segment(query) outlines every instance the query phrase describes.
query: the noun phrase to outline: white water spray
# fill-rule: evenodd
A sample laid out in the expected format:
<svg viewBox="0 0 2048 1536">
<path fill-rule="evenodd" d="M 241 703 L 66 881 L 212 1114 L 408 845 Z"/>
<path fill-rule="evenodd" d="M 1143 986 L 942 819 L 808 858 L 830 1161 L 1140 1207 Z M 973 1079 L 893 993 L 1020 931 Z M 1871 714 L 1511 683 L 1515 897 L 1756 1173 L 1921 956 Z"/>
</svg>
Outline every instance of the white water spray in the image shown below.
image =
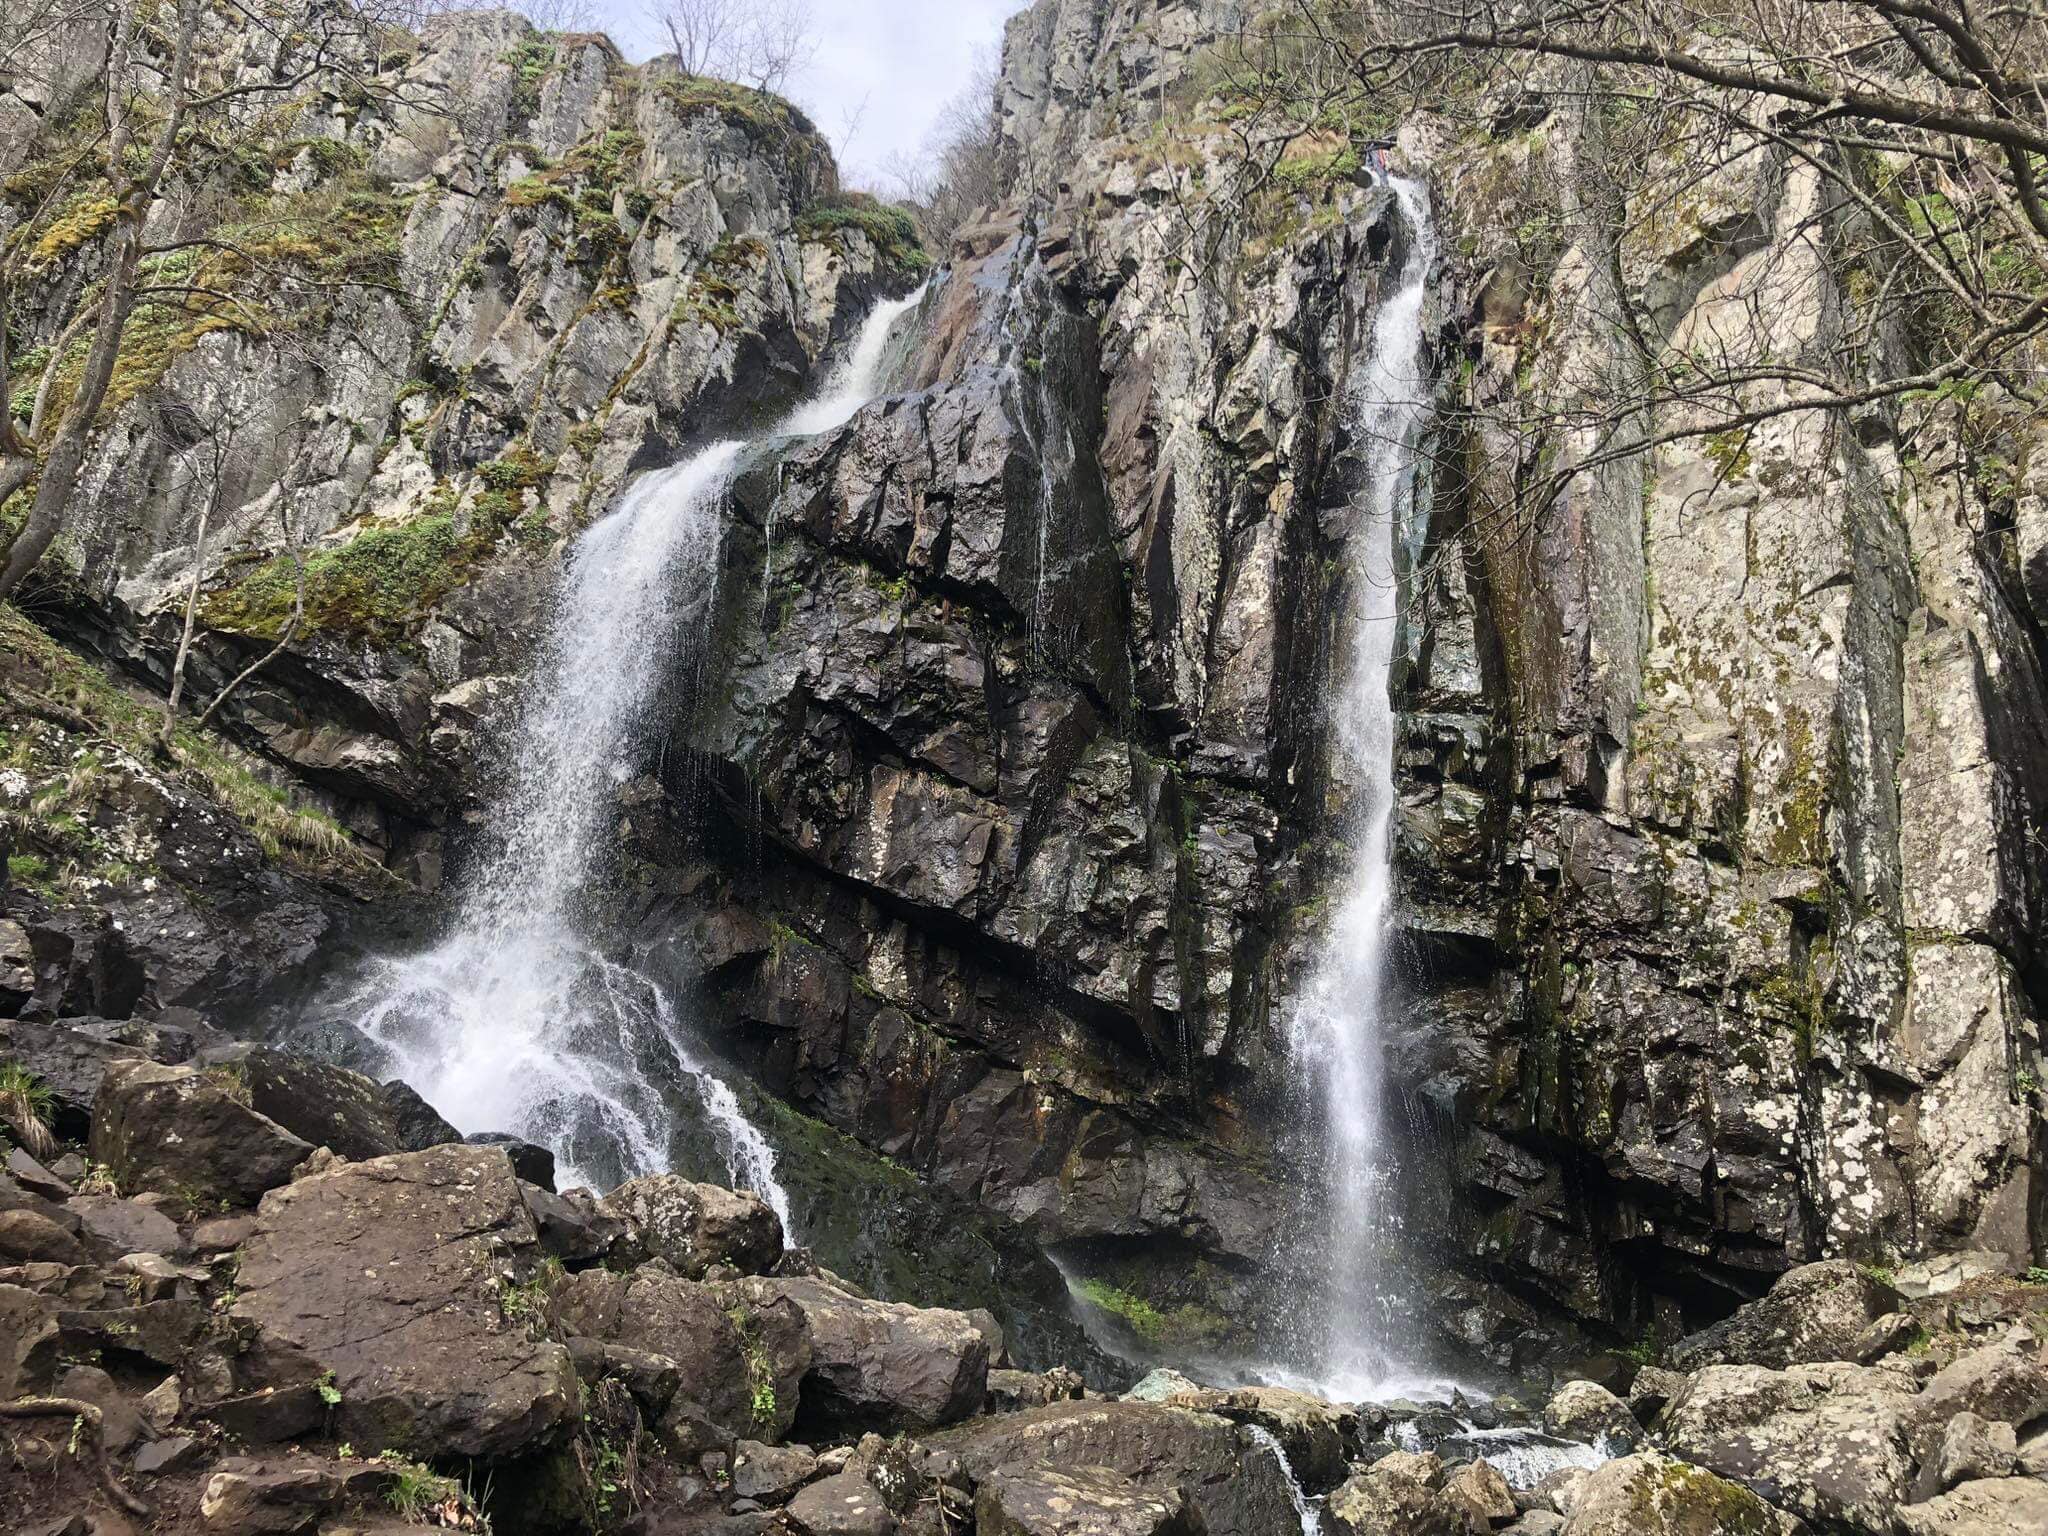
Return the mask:
<svg viewBox="0 0 2048 1536">
<path fill-rule="evenodd" d="M 1402 262 L 1375 314 L 1368 350 L 1351 398 L 1352 425 L 1368 467 L 1350 548 L 1352 604 L 1347 672 L 1335 710 L 1333 774 L 1353 795 L 1354 809 L 1344 825 L 1352 863 L 1318 963 L 1292 1017 L 1293 1049 L 1314 1081 L 1327 1187 L 1325 1268 L 1314 1376 L 1321 1394 L 1342 1401 L 1382 1396 L 1392 1380 L 1414 1378 L 1399 1362 L 1408 1352 L 1390 1326 L 1388 1280 L 1393 1203 L 1387 1199 L 1389 1171 L 1381 1120 L 1387 939 L 1393 892 L 1392 845 L 1396 719 L 1388 687 L 1398 622 L 1395 551 L 1401 514 L 1413 494 L 1418 442 L 1428 411 L 1421 314 L 1434 249 L 1425 189 L 1413 181 L 1389 179 L 1410 232 Z"/>
<path fill-rule="evenodd" d="M 565 1180 L 598 1186 L 671 1167 L 672 1133 L 661 1087 L 687 1081 L 700 1099 L 734 1180 L 766 1198 L 788 1226 L 791 1211 L 769 1146 L 727 1085 L 704 1065 L 660 986 L 599 953 L 591 940 L 607 912 L 618 789 L 640 770 L 644 714 L 678 654 L 702 660 L 684 637 L 709 623 L 716 600 L 724 489 L 743 444 L 726 440 L 636 482 L 570 552 L 549 634 L 541 646 L 510 747 L 508 783 L 488 822 L 491 844 L 471 876 L 448 935 L 430 950 L 373 964 L 357 997 L 362 1029 L 390 1054 L 390 1068 L 464 1131 L 508 1131 L 552 1148 Z M 892 325 L 922 297 L 920 291 L 877 307 L 824 387 L 765 436 L 812 435 L 843 425 L 877 390 Z"/>
</svg>

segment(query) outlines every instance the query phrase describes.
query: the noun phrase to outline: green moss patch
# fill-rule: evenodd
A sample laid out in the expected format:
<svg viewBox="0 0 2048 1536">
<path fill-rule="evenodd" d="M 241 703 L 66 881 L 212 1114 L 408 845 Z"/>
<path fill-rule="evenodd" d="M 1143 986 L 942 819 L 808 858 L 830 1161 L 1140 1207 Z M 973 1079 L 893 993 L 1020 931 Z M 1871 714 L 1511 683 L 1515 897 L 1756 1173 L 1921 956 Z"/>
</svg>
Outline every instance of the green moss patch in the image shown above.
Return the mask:
<svg viewBox="0 0 2048 1536">
<path fill-rule="evenodd" d="M 527 510 L 527 493 L 543 484 L 555 465 L 522 445 L 477 470 L 483 487 L 464 514 L 458 511 L 452 491 L 444 491 L 420 514 L 400 523 L 367 523 L 344 542 L 321 546 L 303 555 L 305 607 L 300 633 L 346 633 L 386 645 L 402 643 L 436 604 L 467 580 L 507 537 L 530 547 L 551 542 L 544 519 Z M 203 600 L 202 616 L 212 627 L 272 639 L 282 634 L 293 613 L 300 576 L 299 561 L 287 552 L 264 561 Z"/>
<path fill-rule="evenodd" d="M 921 271 L 930 265 L 930 254 L 924 249 L 912 216 L 906 210 L 883 203 L 867 194 L 850 193 L 811 205 L 797 220 L 796 231 L 802 239 L 834 243 L 847 230 L 859 230 L 871 241 L 885 265 L 903 271 Z"/>
</svg>

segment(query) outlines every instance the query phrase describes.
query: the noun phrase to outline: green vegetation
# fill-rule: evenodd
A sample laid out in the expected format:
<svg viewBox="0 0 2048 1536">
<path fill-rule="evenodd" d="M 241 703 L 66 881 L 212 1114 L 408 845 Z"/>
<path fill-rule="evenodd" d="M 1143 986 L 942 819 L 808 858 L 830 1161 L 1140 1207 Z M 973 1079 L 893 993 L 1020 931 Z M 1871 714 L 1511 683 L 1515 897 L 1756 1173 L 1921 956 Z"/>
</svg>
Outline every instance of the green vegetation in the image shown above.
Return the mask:
<svg viewBox="0 0 2048 1536">
<path fill-rule="evenodd" d="M 507 536 L 522 545 L 544 547 L 550 539 L 544 514 L 527 509 L 528 494 L 544 484 L 555 466 L 521 443 L 477 471 L 483 486 L 463 516 L 452 491 L 445 489 L 414 517 L 395 523 L 366 518 L 346 541 L 321 546 L 303 555 L 304 609 L 301 631 L 355 635 L 386 645 L 402 643 L 432 607 L 466 580 Z M 204 599 L 202 617 L 217 628 L 273 639 L 282 634 L 293 613 L 300 579 L 300 558 L 287 551 L 263 562 Z"/>
<path fill-rule="evenodd" d="M 556 63 L 556 40 L 545 34 L 536 34 L 503 55 L 501 61 L 514 67 L 516 81 L 510 106 L 512 121 L 527 122 L 539 111 L 542 85 Z"/>
<path fill-rule="evenodd" d="M 1720 478 L 1727 480 L 1740 479 L 1748 473 L 1751 463 L 1749 446 L 1750 432 L 1746 429 L 1737 428 L 1713 434 L 1702 440 L 1702 452 L 1714 465 Z"/>
<path fill-rule="evenodd" d="M 811 205 L 796 221 L 796 231 L 801 239 L 839 244 L 839 237 L 849 230 L 858 230 L 872 243 L 884 265 L 902 271 L 917 272 L 929 267 L 931 258 L 923 246 L 914 220 L 908 211 L 883 203 L 866 193 L 853 192 Z"/>
<path fill-rule="evenodd" d="M 1355 150 L 1347 145 L 1338 149 L 1284 158 L 1275 164 L 1272 174 L 1275 181 L 1291 192 L 1323 191 L 1339 182 L 1352 180 L 1360 170 L 1360 160 Z"/>
<path fill-rule="evenodd" d="M 1080 1282 L 1080 1290 L 1090 1304 L 1116 1317 L 1141 1339 L 1150 1344 L 1159 1344 L 1167 1333 L 1167 1319 L 1158 1309 L 1142 1298 L 1099 1279 L 1090 1278 Z"/>
<path fill-rule="evenodd" d="M 132 695 L 56 642 L 12 608 L 0 605 L 0 722 L 5 724 L 0 766 L 23 775 L 31 785 L 25 806 L 11 813 L 19 850 L 9 861 L 10 877 L 60 899 L 75 884 L 94 882 L 121 885 L 150 877 L 149 848 L 135 846 L 120 824 L 118 800 L 135 775 L 135 764 L 153 756 L 161 724 L 161 704 Z M 171 775 L 217 803 L 243 825 L 268 856 L 324 872 L 372 868 L 341 824 L 255 773 L 248 758 L 213 736 L 182 726 L 173 733 L 177 759 Z M 15 713 L 10 705 L 33 706 L 35 714 Z"/>
<path fill-rule="evenodd" d="M 30 272 L 51 270 L 72 252 L 96 240 L 113 227 L 118 209 L 114 199 L 97 186 L 74 195 L 44 230 L 30 251 L 26 265 Z"/>
<path fill-rule="evenodd" d="M 462 1490 L 453 1478 L 438 1474 L 422 1463 L 410 1460 L 395 1450 L 385 1450 L 377 1460 L 392 1473 L 392 1480 L 386 1491 L 386 1501 L 396 1514 L 409 1523 L 426 1524 L 428 1517 L 459 1512 L 464 1504 Z"/>
<path fill-rule="evenodd" d="M 566 1274 L 559 1260 L 550 1256 L 542 1261 L 533 1275 L 523 1282 L 499 1279 L 497 1297 L 501 1312 L 508 1323 L 523 1328 L 531 1339 L 538 1340 L 548 1336 L 553 1326 L 553 1296 Z"/>
<path fill-rule="evenodd" d="M 702 115 L 716 115 L 737 126 L 755 142 L 780 151 L 793 166 L 812 164 L 830 155 L 824 140 L 811 120 L 793 104 L 780 96 L 705 76 L 684 76 L 663 80 L 658 97 L 686 121 Z"/>
<path fill-rule="evenodd" d="M 726 1313 L 740 1340 L 746 1361 L 753 1425 L 762 1438 L 772 1438 L 777 1414 L 778 1400 L 774 1377 L 774 1362 L 763 1343 L 750 1311 L 743 1306 L 733 1306 Z"/>
<path fill-rule="evenodd" d="M 205 1069 L 203 1076 L 220 1088 L 227 1097 L 245 1106 L 251 1103 L 251 1092 L 246 1065 L 240 1062 L 230 1062 Z"/>
<path fill-rule="evenodd" d="M 22 1065 L 0 1062 L 0 1119 L 30 1156 L 47 1157 L 55 1150 L 56 1141 L 48 1126 L 53 1101 L 49 1089 Z"/>
</svg>

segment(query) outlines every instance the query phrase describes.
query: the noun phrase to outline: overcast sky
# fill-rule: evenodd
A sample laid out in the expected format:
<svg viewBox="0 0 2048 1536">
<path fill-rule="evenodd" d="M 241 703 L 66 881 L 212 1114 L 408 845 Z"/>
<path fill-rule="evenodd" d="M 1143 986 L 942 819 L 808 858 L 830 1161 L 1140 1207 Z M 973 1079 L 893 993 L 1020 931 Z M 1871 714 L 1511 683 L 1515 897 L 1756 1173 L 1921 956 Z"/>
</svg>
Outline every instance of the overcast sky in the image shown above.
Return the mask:
<svg viewBox="0 0 2048 1536">
<path fill-rule="evenodd" d="M 820 37 L 815 60 L 790 92 L 834 143 L 848 181 L 871 180 L 896 152 L 913 153 L 921 146 L 940 107 L 961 88 L 978 48 L 997 48 L 1005 18 L 1023 8 L 1027 0 L 807 0 Z M 632 60 L 643 60 L 666 46 L 649 17 L 648 0 L 595 0 L 604 27 Z"/>
</svg>

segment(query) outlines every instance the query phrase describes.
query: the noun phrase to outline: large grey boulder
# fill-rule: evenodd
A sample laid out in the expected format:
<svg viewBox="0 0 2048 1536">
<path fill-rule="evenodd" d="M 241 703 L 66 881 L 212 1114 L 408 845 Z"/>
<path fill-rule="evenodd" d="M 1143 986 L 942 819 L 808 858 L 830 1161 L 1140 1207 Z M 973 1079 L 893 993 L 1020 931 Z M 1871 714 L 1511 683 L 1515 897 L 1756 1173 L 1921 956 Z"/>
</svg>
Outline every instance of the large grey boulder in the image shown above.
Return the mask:
<svg viewBox="0 0 2048 1536">
<path fill-rule="evenodd" d="M 1795 1364 L 1852 1358 L 1860 1337 L 1871 1324 L 1902 1307 L 1903 1299 L 1895 1289 L 1846 1260 L 1829 1260 L 1797 1267 L 1783 1275 L 1765 1296 L 1738 1309 L 1730 1317 L 1679 1342 L 1668 1354 L 1672 1368 L 1689 1372 L 1711 1364 L 1744 1364 L 1780 1368 Z"/>
<path fill-rule="evenodd" d="M 1273 1435 L 1286 1455 L 1296 1477 L 1310 1493 L 1324 1493 L 1345 1480 L 1349 1452 L 1359 1435 L 1357 1410 L 1285 1388 L 1255 1387 L 1221 1391 L 1200 1390 L 1177 1393 L 1165 1399 L 1173 1405 L 1216 1414 L 1237 1423 L 1257 1425 Z"/>
<path fill-rule="evenodd" d="M 988 1340 L 972 1315 L 947 1309 L 924 1308 L 857 1297 L 820 1278 L 756 1277 L 717 1286 L 722 1295 L 758 1309 L 783 1301 L 799 1307 L 809 1327 L 810 1363 L 802 1384 L 800 1414 L 805 1433 L 922 1431 L 959 1421 L 979 1411 L 985 1397 L 989 1365 Z"/>
<path fill-rule="evenodd" d="M 335 1064 L 261 1045 L 207 1058 L 238 1069 L 247 1086 L 250 1106 L 311 1144 L 325 1147 L 354 1162 L 409 1151 L 380 1085 L 368 1077 Z"/>
<path fill-rule="evenodd" d="M 1543 1423 L 1547 1433 L 1561 1438 L 1626 1449 L 1634 1447 L 1641 1426 L 1629 1406 L 1604 1387 L 1587 1379 L 1567 1382 L 1554 1393 L 1545 1409 Z"/>
<path fill-rule="evenodd" d="M 1748 1488 L 1699 1467 L 1650 1452 L 1621 1458 L 1596 1468 L 1578 1489 L 1562 1536 L 1778 1536 L 1790 1536 L 1802 1528 L 1799 1521 L 1772 1506 Z"/>
<path fill-rule="evenodd" d="M 1327 1523 L 1336 1536 L 1468 1536 L 1473 1522 L 1465 1504 L 1445 1491 L 1445 1473 L 1441 1460 L 1433 1454 L 1394 1452 L 1352 1477 L 1331 1494 L 1326 1506 Z"/>
<path fill-rule="evenodd" d="M 577 1382 L 568 1350 L 534 1334 L 530 1314 L 507 1280 L 538 1260 L 537 1234 L 505 1155 L 491 1149 L 450 1146 L 341 1166 L 274 1191 L 264 1199 L 242 1254 L 231 1320 L 249 1332 L 250 1348 L 234 1364 L 244 1390 L 285 1389 L 304 1383 L 321 1383 L 340 1400 L 331 1405 L 335 1432 L 365 1453 L 398 1446 L 411 1455 L 507 1456 L 543 1440 L 575 1413 Z"/>
<path fill-rule="evenodd" d="M 788 1523 L 801 1536 L 889 1536 L 897 1530 L 897 1522 L 885 1499 L 857 1469 L 850 1468 L 807 1486 L 790 1501 L 785 1512 Z"/>
<path fill-rule="evenodd" d="M 661 1264 L 648 1264 L 628 1275 L 593 1269 L 568 1277 L 550 1299 L 556 1323 L 566 1333 L 664 1357 L 676 1366 L 675 1413 L 702 1419 L 732 1435 L 773 1443 L 788 1433 L 798 1408 L 802 1382 L 812 1361 L 812 1340 L 805 1313 L 790 1301 L 770 1295 L 745 1297 L 678 1276 Z"/>
<path fill-rule="evenodd" d="M 1203 1536 L 1204 1528 L 1198 1513 L 1180 1488 L 1163 1487 L 1148 1491 L 1113 1469 L 1102 1467 L 1038 1467 L 994 1472 L 978 1486 L 975 1508 L 975 1536 Z"/>
<path fill-rule="evenodd" d="M 289 1180 L 294 1169 L 314 1152 L 314 1147 L 250 1106 L 247 1084 L 232 1067 L 201 1068 L 122 1060 L 109 1063 L 98 1087 L 90 1142 L 93 1159 L 106 1165 L 121 1189 L 132 1195 L 147 1190 L 172 1196 L 196 1209 L 211 1205 L 248 1206 Z"/>
<path fill-rule="evenodd" d="M 1904 1507 L 1896 1512 L 1896 1528 L 1901 1536 L 2017 1536 L 2048 1531 L 2048 1482 L 2031 1476 L 1966 1482 L 1922 1504 Z"/>
<path fill-rule="evenodd" d="M 988 1477 L 1049 1465 L 1057 1468 L 1106 1467 L 1152 1494 L 1184 1487 L 1209 1536 L 1271 1536 L 1300 1528 L 1292 1491 L 1275 1458 L 1263 1451 L 1251 1430 L 1206 1413 L 1145 1402 L 1068 1401 L 981 1420 L 930 1437 L 929 1446 L 956 1455 L 960 1469 L 976 1485 Z"/>
<path fill-rule="evenodd" d="M 18 1285 L 0 1284 L 0 1400 L 46 1391 L 54 1377 L 63 1340 L 55 1307 L 45 1297 Z"/>
<path fill-rule="evenodd" d="M 1884 1531 L 1892 1514 L 1913 1492 L 1916 1466 L 1913 1438 L 1916 1409 L 1911 1376 L 1888 1367 L 1861 1367 L 1838 1363 L 1798 1365 L 1780 1372 L 1754 1366 L 1711 1366 L 1697 1372 L 1666 1410 L 1661 1429 L 1670 1450 L 1726 1479 L 1776 1486 L 1775 1503 L 1812 1521 Z"/>
<path fill-rule="evenodd" d="M 50 1099 L 49 1121 L 60 1136 L 80 1140 L 89 1133 L 94 1103 L 104 1074 L 111 1063 L 151 1059 L 145 1050 L 72 1027 L 72 1021 L 36 1022 L 0 1020 L 0 1058 L 14 1059 L 33 1075 Z"/>
<path fill-rule="evenodd" d="M 611 1192 L 600 1204 L 600 1211 L 628 1224 L 614 1245 L 614 1260 L 629 1266 L 648 1259 L 660 1259 L 685 1278 L 700 1279 L 713 1267 L 726 1266 L 744 1275 L 760 1274 L 775 1265 L 783 1250 L 783 1234 L 777 1214 L 756 1196 L 663 1173 L 631 1180 Z"/>
</svg>

